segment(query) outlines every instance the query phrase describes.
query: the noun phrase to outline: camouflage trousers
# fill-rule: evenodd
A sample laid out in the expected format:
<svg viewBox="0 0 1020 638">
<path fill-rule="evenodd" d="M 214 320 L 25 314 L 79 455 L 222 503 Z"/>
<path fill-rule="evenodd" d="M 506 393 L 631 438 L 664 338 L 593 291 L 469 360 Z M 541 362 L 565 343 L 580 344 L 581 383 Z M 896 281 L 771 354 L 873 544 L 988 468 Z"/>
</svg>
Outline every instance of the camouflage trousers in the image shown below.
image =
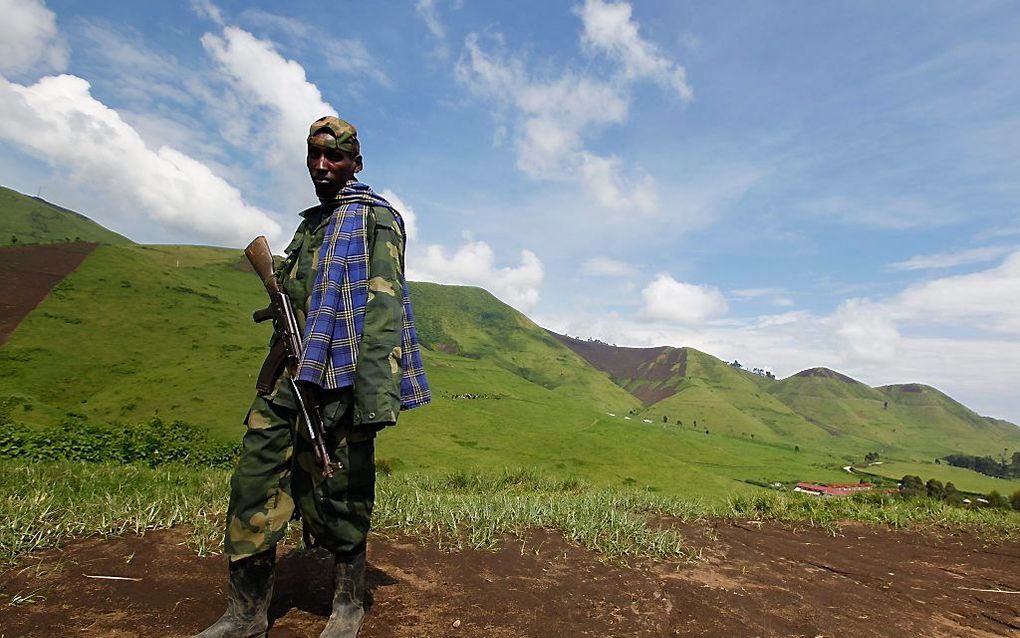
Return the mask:
<svg viewBox="0 0 1020 638">
<path fill-rule="evenodd" d="M 352 428 L 350 393 L 325 401 L 324 420 L 328 427 L 325 446 L 342 466 L 329 480 L 322 477 L 303 423 L 298 427 L 297 411 L 288 392 L 278 391 L 269 396 L 257 396 L 247 414 L 241 455 L 232 477 L 224 550 L 232 561 L 272 548 L 284 535 L 289 521 L 301 517 L 306 541 L 342 556 L 356 554 L 364 549 L 374 502 L 375 480 L 374 444 L 375 432 Z"/>
</svg>

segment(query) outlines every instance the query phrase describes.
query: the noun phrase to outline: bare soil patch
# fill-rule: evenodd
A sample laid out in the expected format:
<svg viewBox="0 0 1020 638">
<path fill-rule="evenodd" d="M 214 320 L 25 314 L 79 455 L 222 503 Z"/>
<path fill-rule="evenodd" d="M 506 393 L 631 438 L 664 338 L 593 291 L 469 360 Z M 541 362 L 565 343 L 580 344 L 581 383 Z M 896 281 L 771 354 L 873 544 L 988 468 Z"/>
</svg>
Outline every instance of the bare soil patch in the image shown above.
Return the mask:
<svg viewBox="0 0 1020 638">
<path fill-rule="evenodd" d="M 370 610 L 362 634 L 364 638 L 431 637 L 722 636 L 849 636 L 1020 636 L 1020 594 L 1020 571 L 1020 541 L 987 543 L 972 534 L 931 534 L 848 524 L 836 537 L 820 529 L 718 521 L 683 527 L 692 546 L 702 549 L 702 559 L 691 564 L 650 562 L 616 566 L 548 531 L 534 529 L 525 540 L 508 539 L 499 551 L 446 552 L 410 538 L 372 538 L 369 548 Z M 222 557 L 198 558 L 184 546 L 181 530 L 112 539 L 87 539 L 33 556 L 0 576 L 0 634 L 7 636 L 190 636 L 220 616 L 224 603 L 225 565 Z M 272 618 L 271 637 L 317 636 L 330 610 L 329 557 L 323 553 L 291 551 L 281 558 Z M 87 576 L 120 576 L 139 580 L 102 580 Z M 12 606 L 17 597 L 30 599 Z"/>
<path fill-rule="evenodd" d="M 76 269 L 98 244 L 83 242 L 70 242 L 54 244 L 0 247 L 0 290 L 4 291 L 0 299 L 0 346 L 5 343 L 21 321 L 38 305 L 61 280 Z"/>
</svg>

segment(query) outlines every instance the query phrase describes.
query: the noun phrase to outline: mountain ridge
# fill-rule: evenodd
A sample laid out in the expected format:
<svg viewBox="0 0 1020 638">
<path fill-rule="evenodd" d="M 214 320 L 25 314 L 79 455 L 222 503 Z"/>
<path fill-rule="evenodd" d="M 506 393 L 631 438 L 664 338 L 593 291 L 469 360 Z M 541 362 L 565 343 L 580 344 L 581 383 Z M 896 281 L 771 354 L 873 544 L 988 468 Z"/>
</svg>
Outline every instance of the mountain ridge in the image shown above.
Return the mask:
<svg viewBox="0 0 1020 638">
<path fill-rule="evenodd" d="M 1020 429 L 979 416 L 935 390 L 914 383 L 881 390 L 839 380 L 834 370 L 774 380 L 743 370 L 691 347 L 622 348 L 575 339 L 613 359 L 615 378 L 482 288 L 411 282 L 410 288 L 434 401 L 427 409 L 411 411 L 380 440 L 379 454 L 393 465 L 447 471 L 469 467 L 526 467 L 601 483 L 646 485 L 661 490 L 713 496 L 746 492 L 749 482 L 846 480 L 841 467 L 873 451 L 908 462 L 928 461 L 946 453 L 996 454 L 1005 446 L 1020 448 Z M 156 416 L 193 422 L 222 439 L 235 440 L 268 337 L 266 326 L 251 324 L 251 310 L 265 304 L 261 282 L 241 264 L 239 250 L 189 246 L 100 245 L 31 312 L 0 351 L 0 360 L 8 374 L 0 378 L 0 410 L 25 423 L 58 423 L 67 418 L 129 423 Z"/>
</svg>

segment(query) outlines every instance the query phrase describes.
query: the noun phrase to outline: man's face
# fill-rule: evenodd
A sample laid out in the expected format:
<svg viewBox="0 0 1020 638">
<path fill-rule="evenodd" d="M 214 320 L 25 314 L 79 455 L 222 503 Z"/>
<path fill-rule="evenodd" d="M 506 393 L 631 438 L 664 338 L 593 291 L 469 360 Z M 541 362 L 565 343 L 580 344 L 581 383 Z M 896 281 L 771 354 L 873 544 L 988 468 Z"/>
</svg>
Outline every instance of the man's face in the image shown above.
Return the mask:
<svg viewBox="0 0 1020 638">
<path fill-rule="evenodd" d="M 334 199 L 339 192 L 348 181 L 354 178 L 355 173 L 362 168 L 360 156 L 354 157 L 347 153 L 333 148 L 326 148 L 325 145 L 332 144 L 334 139 L 329 133 L 317 133 L 307 145 L 307 165 L 317 196 L 321 200 L 327 200 Z"/>
</svg>

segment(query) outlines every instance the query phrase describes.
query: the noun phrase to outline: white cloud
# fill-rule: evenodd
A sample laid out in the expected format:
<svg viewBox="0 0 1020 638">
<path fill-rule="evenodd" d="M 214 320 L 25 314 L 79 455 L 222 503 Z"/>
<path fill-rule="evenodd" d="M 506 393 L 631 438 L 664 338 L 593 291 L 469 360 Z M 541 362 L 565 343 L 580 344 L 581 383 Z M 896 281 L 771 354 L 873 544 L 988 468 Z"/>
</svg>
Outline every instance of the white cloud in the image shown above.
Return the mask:
<svg viewBox="0 0 1020 638">
<path fill-rule="evenodd" d="M 408 241 L 413 241 L 417 239 L 418 235 L 417 216 L 413 208 L 402 200 L 396 193 L 389 189 L 385 189 L 379 194 L 394 206 L 400 214 L 404 222 Z"/>
<path fill-rule="evenodd" d="M 605 257 L 596 257 L 586 260 L 582 265 L 580 271 L 582 275 L 593 277 L 630 277 L 638 274 L 638 270 L 633 265 L 617 260 Z"/>
<path fill-rule="evenodd" d="M 790 307 L 796 304 L 789 296 L 788 298 L 786 289 L 777 287 L 761 287 L 755 288 L 737 289 L 730 291 L 731 295 L 740 300 L 769 298 L 766 300 L 773 305 L 781 307 Z"/>
<path fill-rule="evenodd" d="M 47 8 L 44 3 L 38 0 L 0 0 L 0 72 L 10 74 L 28 71 L 39 68 L 60 71 L 66 68 L 68 52 L 67 46 L 57 27 L 54 13 Z"/>
<path fill-rule="evenodd" d="M 191 9 L 201 18 L 210 20 L 218 25 L 223 26 L 225 23 L 220 10 L 216 5 L 209 0 L 191 0 Z"/>
<path fill-rule="evenodd" d="M 238 190 L 212 172 L 205 164 L 168 146 L 150 149 L 135 130 L 114 110 L 92 97 L 89 82 L 74 76 L 63 75 L 43 78 L 31 86 L 22 86 L 0 78 L 0 136 L 43 158 L 58 169 L 58 175 L 110 193 L 111 210 L 142 211 L 153 219 L 170 227 L 196 233 L 207 239 L 234 245 L 245 243 L 258 233 L 277 239 L 281 229 L 265 212 L 244 202 Z"/>
<path fill-rule="evenodd" d="M 450 284 L 474 285 L 485 288 L 505 302 L 520 310 L 529 310 L 539 301 L 539 291 L 544 275 L 543 264 L 534 252 L 522 249 L 520 266 L 496 267 L 494 251 L 486 242 L 469 240 L 450 255 L 443 246 L 429 245 L 418 251 L 412 244 L 407 264 L 408 279 Z"/>
<path fill-rule="evenodd" d="M 900 341 L 900 335 L 887 308 L 859 299 L 849 299 L 841 305 L 830 320 L 841 344 L 844 360 L 851 362 L 867 361 L 886 362 L 893 360 L 897 353 L 897 347 Z"/>
<path fill-rule="evenodd" d="M 270 140 L 281 153 L 276 155 L 283 164 L 291 165 L 294 157 L 304 157 L 307 128 L 318 117 L 337 114 L 334 108 L 324 101 L 318 88 L 307 80 L 304 68 L 296 61 L 286 59 L 278 53 L 271 42 L 255 38 L 251 33 L 234 26 L 227 26 L 220 37 L 209 32 L 203 35 L 201 41 L 205 48 L 233 80 L 237 89 L 267 111 L 266 119 L 271 128 Z M 245 127 L 244 137 L 257 136 L 257 127 Z"/>
<path fill-rule="evenodd" d="M 963 324 L 1000 332 L 1020 333 L 1020 250 L 1009 255 L 998 267 L 975 273 L 941 278 L 910 287 L 888 303 L 898 320 L 926 324 Z"/>
<path fill-rule="evenodd" d="M 436 0 L 418 0 L 415 6 L 416 10 L 425 22 L 428 29 L 434 37 L 441 41 L 445 40 L 446 35 L 446 31 L 444 26 L 439 19 L 436 4 Z"/>
<path fill-rule="evenodd" d="M 631 20 L 629 5 L 588 2 L 578 13 L 585 25 L 584 43 L 591 49 L 605 53 L 619 62 L 623 70 L 621 74 L 599 77 L 598 71 L 575 72 L 570 70 L 539 75 L 524 55 L 503 52 L 502 36 L 496 35 L 488 47 L 483 47 L 477 34 L 467 35 L 465 48 L 456 68 L 458 78 L 474 93 L 492 100 L 501 112 L 515 120 L 515 129 L 510 136 L 516 143 L 518 169 L 532 178 L 546 180 L 574 180 L 603 208 L 631 213 L 653 211 L 659 206 L 655 179 L 641 168 L 632 168 L 617 155 L 599 155 L 588 148 L 588 141 L 602 134 L 605 128 L 624 123 L 628 116 L 631 84 L 640 79 L 652 79 L 689 97 L 682 67 L 661 56 L 655 47 L 640 37 L 637 24 Z M 612 26 L 624 32 L 615 35 L 606 30 Z"/>
<path fill-rule="evenodd" d="M 963 265 L 986 262 L 999 258 L 1015 250 L 1016 246 L 987 246 L 958 251 L 916 256 L 906 260 L 889 264 L 888 269 L 893 270 L 917 270 L 947 268 Z"/>
<path fill-rule="evenodd" d="M 714 287 L 691 284 L 677 281 L 670 275 L 664 273 L 656 276 L 654 280 L 643 289 L 641 294 L 644 302 L 642 317 L 647 320 L 673 322 L 688 324 L 701 322 L 713 316 L 725 313 L 728 307 L 726 300 L 720 291 Z"/>
<path fill-rule="evenodd" d="M 231 143 L 246 148 L 260 147 L 258 154 L 268 165 L 278 188 L 286 194 L 286 206 L 301 206 L 308 202 L 311 189 L 303 159 L 306 153 L 305 142 L 309 125 L 319 117 L 337 114 L 335 109 L 324 100 L 319 89 L 307 79 L 304 68 L 298 62 L 284 58 L 270 41 L 258 39 L 248 32 L 235 26 L 227 26 L 220 37 L 208 32 L 201 37 L 202 44 L 227 76 L 238 95 L 237 110 L 222 118 L 221 134 Z"/>
<path fill-rule="evenodd" d="M 294 17 L 279 15 L 255 8 L 244 9 L 240 16 L 240 21 L 282 35 L 291 47 L 303 52 L 312 51 L 315 57 L 332 70 L 362 81 L 367 78 L 384 87 L 392 88 L 392 82 L 381 66 L 361 40 L 348 35 L 342 36 L 324 31 L 317 24 L 304 21 Z"/>
<path fill-rule="evenodd" d="M 656 46 L 641 37 L 638 24 L 632 20 L 632 6 L 625 2 L 614 3 L 601 0 L 585 0 L 583 6 L 575 8 L 575 12 L 581 17 L 584 29 L 582 37 L 583 44 L 591 50 L 602 53 L 622 66 L 624 75 L 629 80 L 650 79 L 664 87 L 675 91 L 682 100 L 688 101 L 693 98 L 693 91 L 687 83 L 684 67 L 663 56 Z"/>
</svg>

